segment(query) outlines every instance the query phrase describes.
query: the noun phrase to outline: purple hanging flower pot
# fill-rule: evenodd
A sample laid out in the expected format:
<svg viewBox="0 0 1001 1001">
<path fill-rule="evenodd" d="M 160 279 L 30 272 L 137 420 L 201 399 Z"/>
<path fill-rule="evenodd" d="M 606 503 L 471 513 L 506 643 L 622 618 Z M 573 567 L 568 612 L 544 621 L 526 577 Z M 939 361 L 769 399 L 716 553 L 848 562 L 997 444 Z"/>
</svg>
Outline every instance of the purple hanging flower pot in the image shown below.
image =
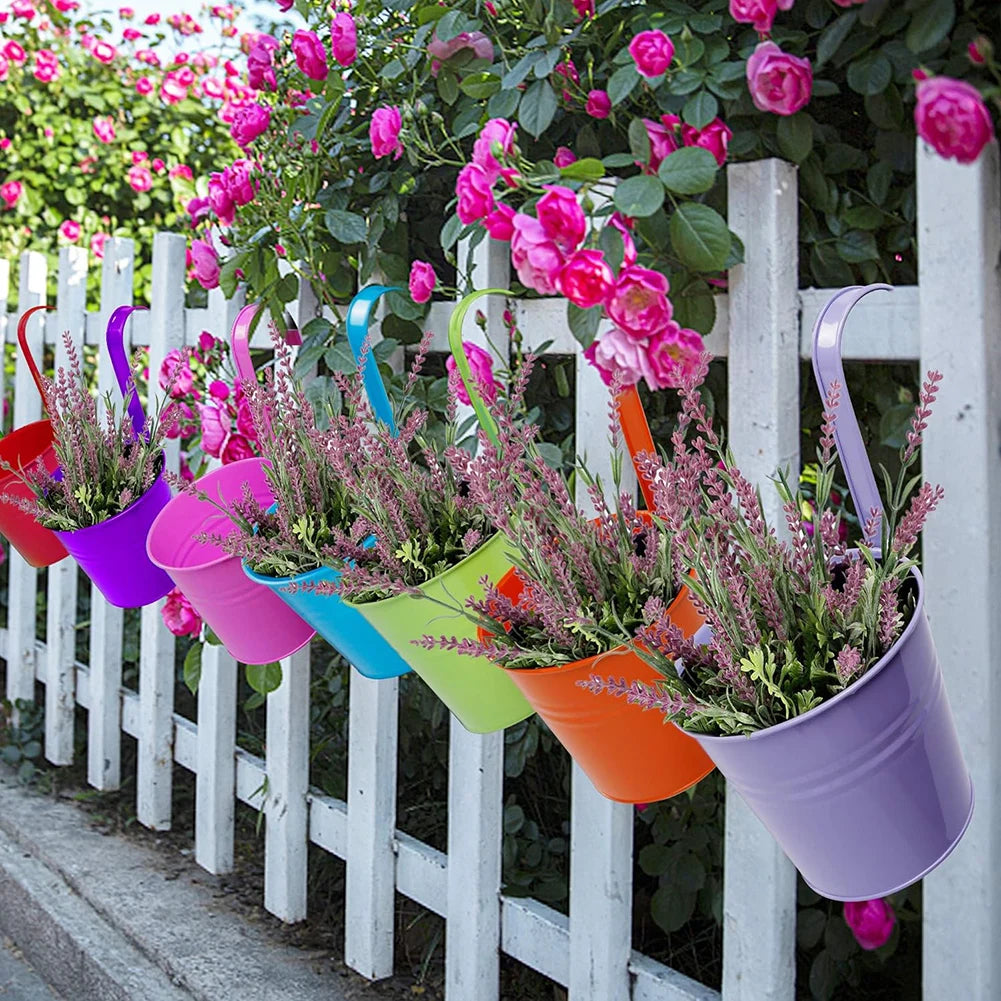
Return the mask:
<svg viewBox="0 0 1001 1001">
<path fill-rule="evenodd" d="M 815 891 L 835 900 L 854 901 L 883 897 L 914 883 L 940 864 L 956 847 L 971 819 L 974 801 L 972 783 L 959 743 L 925 609 L 923 577 L 915 568 L 910 582 L 915 598 L 914 612 L 902 634 L 882 659 L 848 689 L 803 715 L 746 736 L 717 737 L 693 734 L 729 782 L 764 824 Z M 850 309 L 867 292 L 887 286 L 842 289 L 823 310 L 814 329 L 814 370 L 824 398 L 833 379 L 845 383 L 840 357 L 841 335 Z M 837 445 L 857 511 L 883 510 L 851 404 L 843 390 L 836 426 Z"/>
</svg>

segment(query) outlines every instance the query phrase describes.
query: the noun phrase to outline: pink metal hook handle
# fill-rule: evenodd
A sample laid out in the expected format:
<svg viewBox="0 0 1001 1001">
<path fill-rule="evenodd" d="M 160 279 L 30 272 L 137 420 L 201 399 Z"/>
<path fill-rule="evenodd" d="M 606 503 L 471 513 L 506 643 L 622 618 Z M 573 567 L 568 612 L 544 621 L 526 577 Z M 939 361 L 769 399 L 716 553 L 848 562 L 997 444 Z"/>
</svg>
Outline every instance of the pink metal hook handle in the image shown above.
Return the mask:
<svg viewBox="0 0 1001 1001">
<path fill-rule="evenodd" d="M 260 308 L 259 304 L 248 304 L 241 309 L 234 322 L 231 333 L 231 343 L 232 355 L 238 376 L 242 382 L 253 382 L 257 379 L 250 353 L 249 342 L 249 334 L 252 321 Z"/>
<path fill-rule="evenodd" d="M 813 330 L 813 369 L 822 399 L 826 400 L 832 382 L 840 382 L 841 389 L 834 434 L 837 448 L 860 523 L 864 525 L 875 513 L 874 530 L 865 540 L 866 544 L 877 550 L 881 547 L 883 506 L 852 403 L 846 387 L 841 352 L 842 337 L 850 311 L 865 295 L 878 290 L 893 291 L 893 287 L 885 284 L 874 284 L 866 286 L 850 286 L 836 293 L 821 310 Z"/>
</svg>

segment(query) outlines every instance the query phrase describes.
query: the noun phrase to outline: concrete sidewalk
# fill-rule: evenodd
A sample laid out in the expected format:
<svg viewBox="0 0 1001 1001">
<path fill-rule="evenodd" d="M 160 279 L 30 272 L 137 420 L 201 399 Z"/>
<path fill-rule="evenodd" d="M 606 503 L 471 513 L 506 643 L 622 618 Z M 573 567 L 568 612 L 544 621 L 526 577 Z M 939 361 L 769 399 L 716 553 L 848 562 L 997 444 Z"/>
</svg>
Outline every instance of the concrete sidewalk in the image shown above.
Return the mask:
<svg viewBox="0 0 1001 1001">
<path fill-rule="evenodd" d="M 0 939 L 0 1001 L 60 1001 L 59 997 L 37 974 L 29 965 L 18 948 L 8 939 Z"/>
<path fill-rule="evenodd" d="M 387 996 L 327 957 L 276 942 L 265 927 L 249 923 L 220 899 L 216 879 L 185 859 L 168 857 L 126 838 L 102 835 L 89 826 L 87 815 L 74 806 L 20 788 L 4 769 L 0 773 L 0 936 L 12 939 L 32 967 L 68 1001 L 286 1001 L 365 1001 Z M 50 1000 L 49 996 L 27 993 L 23 1001 Z M 0 989 L 0 1001 L 9 1000 Z M 23 1000 L 14 993 L 9 1001 Z"/>
</svg>

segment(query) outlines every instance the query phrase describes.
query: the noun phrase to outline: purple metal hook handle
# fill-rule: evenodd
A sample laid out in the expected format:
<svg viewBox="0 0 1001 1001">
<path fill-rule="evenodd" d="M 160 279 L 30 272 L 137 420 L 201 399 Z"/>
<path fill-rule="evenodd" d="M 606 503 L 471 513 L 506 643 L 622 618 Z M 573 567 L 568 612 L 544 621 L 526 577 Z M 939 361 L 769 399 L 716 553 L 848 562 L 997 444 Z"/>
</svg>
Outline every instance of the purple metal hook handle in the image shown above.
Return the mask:
<svg viewBox="0 0 1001 1001">
<path fill-rule="evenodd" d="M 249 342 L 249 334 L 253 319 L 260 308 L 259 304 L 248 304 L 241 309 L 234 322 L 231 332 L 231 350 L 237 374 L 241 381 L 251 383 L 257 379 L 250 353 Z"/>
<path fill-rule="evenodd" d="M 883 506 L 845 381 L 841 352 L 842 337 L 850 311 L 865 295 L 878 290 L 893 291 L 893 285 L 874 284 L 866 286 L 850 286 L 836 293 L 821 310 L 813 329 L 813 369 L 822 400 L 826 400 L 831 382 L 838 381 L 841 389 L 834 434 L 836 445 L 860 522 L 863 526 L 876 513 L 874 530 L 864 541 L 877 552 L 881 548 Z"/>
<path fill-rule="evenodd" d="M 127 320 L 134 311 L 148 308 L 144 306 L 123 305 L 116 308 L 112 313 L 106 329 L 106 341 L 114 372 L 123 397 L 126 401 L 135 437 L 142 435 L 144 431 L 146 420 L 134 381 L 132 370 L 124 346 L 124 330 Z"/>
</svg>

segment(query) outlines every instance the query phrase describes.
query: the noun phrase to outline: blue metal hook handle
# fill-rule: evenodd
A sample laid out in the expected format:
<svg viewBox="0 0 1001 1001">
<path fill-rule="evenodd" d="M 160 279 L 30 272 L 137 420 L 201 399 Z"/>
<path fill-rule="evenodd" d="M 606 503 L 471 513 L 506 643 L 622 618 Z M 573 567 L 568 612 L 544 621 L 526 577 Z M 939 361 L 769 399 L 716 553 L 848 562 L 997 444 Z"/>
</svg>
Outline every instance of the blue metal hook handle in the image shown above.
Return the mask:
<svg viewBox="0 0 1001 1001">
<path fill-rule="evenodd" d="M 392 291 L 403 291 L 397 287 L 378 285 L 369 285 L 357 293 L 348 306 L 346 321 L 348 340 L 356 361 L 360 366 L 368 331 L 372 307 L 381 296 Z M 398 432 L 391 404 L 369 344 L 364 374 L 364 382 L 369 402 L 376 417 L 388 426 L 394 437 Z"/>
</svg>

